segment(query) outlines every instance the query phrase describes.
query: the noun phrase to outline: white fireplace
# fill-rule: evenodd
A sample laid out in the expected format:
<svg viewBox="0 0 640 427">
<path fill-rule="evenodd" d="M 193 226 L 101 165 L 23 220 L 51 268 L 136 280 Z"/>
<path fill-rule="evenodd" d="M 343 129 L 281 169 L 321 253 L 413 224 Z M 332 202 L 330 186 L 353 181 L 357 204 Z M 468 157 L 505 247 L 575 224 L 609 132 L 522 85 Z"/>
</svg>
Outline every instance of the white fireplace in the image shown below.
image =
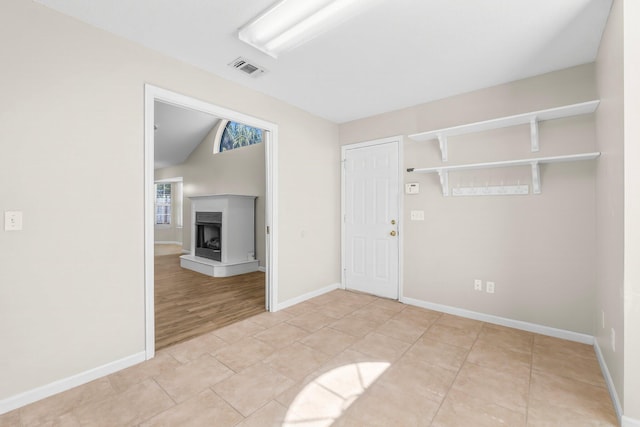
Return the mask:
<svg viewBox="0 0 640 427">
<path fill-rule="evenodd" d="M 190 197 L 191 203 L 191 216 L 192 232 L 190 254 L 181 256 L 181 267 L 193 270 L 214 277 L 224 277 L 258 271 L 259 262 L 255 258 L 255 196 L 221 194 L 217 195 L 198 196 Z"/>
</svg>

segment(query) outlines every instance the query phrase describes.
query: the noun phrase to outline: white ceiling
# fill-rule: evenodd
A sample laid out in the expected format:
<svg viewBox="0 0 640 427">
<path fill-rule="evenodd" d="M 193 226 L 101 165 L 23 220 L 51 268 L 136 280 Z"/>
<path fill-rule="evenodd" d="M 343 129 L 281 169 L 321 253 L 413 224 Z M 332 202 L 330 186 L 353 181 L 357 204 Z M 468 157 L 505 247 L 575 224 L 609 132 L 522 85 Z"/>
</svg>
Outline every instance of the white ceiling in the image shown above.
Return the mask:
<svg viewBox="0 0 640 427">
<path fill-rule="evenodd" d="M 155 149 L 154 154 L 155 169 L 167 167 L 183 163 L 192 151 L 199 145 L 220 119 L 209 114 L 180 107 L 156 101 L 154 121 L 157 127 L 154 136 Z"/>
<path fill-rule="evenodd" d="M 292 104 L 317 115 L 340 123 L 593 61 L 595 57 L 612 0 L 380 0 L 356 17 L 307 43 L 274 59 L 239 41 L 236 36 L 237 29 L 275 0 L 183 0 L 179 1 L 137 0 L 36 0 L 45 5 L 151 48 Z M 256 80 L 226 65 L 239 56 L 243 56 L 267 69 L 267 73 Z"/>
</svg>

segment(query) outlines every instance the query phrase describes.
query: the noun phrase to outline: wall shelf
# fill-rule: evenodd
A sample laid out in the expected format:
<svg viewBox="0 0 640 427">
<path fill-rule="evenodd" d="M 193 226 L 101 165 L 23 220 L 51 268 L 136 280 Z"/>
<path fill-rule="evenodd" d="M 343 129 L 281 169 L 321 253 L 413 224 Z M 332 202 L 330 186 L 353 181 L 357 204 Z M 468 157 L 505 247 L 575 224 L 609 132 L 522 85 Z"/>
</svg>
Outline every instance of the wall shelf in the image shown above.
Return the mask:
<svg viewBox="0 0 640 427">
<path fill-rule="evenodd" d="M 510 116 L 498 118 L 425 132 L 409 135 L 409 138 L 418 141 L 438 140 L 442 157 L 442 161 L 447 161 L 448 156 L 447 137 L 453 136 L 525 124 L 529 124 L 531 128 L 531 151 L 535 152 L 539 151 L 538 127 L 538 122 L 587 114 L 595 112 L 599 104 L 599 100 L 585 102 L 569 105 Z"/>
<path fill-rule="evenodd" d="M 532 173 L 533 194 L 540 194 L 541 190 L 540 179 L 539 164 L 591 160 L 600 156 L 600 152 L 592 152 L 588 153 L 524 159 L 503 161 L 480 163 L 445 166 L 441 166 L 426 168 L 408 168 L 406 172 L 421 173 L 439 173 L 443 196 L 449 196 L 448 172 L 493 168 L 497 168 L 527 165 L 531 167 Z"/>
</svg>

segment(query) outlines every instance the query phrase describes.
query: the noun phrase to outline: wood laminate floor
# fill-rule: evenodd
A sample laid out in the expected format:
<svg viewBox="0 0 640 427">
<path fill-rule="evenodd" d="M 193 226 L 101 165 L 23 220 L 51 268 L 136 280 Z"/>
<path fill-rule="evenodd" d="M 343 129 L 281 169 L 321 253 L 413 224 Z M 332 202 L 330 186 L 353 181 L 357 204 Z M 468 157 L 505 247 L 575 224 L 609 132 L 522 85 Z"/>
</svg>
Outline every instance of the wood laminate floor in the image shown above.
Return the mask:
<svg viewBox="0 0 640 427">
<path fill-rule="evenodd" d="M 155 330 L 156 350 L 161 349 L 248 318 L 265 311 L 265 273 L 258 272 L 224 278 L 214 278 L 180 267 L 178 254 L 155 256 Z"/>
</svg>

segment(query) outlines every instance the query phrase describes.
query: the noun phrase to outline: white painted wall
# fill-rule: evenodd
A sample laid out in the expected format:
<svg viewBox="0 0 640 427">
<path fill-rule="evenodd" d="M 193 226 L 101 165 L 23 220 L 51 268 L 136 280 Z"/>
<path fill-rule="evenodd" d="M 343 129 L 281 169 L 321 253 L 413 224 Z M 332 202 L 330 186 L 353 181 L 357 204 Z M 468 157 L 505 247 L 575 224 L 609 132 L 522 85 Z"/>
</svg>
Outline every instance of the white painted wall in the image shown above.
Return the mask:
<svg viewBox="0 0 640 427">
<path fill-rule="evenodd" d="M 636 426 L 640 424 L 640 261 L 640 200 L 640 129 L 640 25 L 640 3 L 636 0 L 624 0 L 624 88 L 625 92 L 624 105 L 624 148 L 625 194 L 625 261 L 624 294 L 624 361 L 625 365 L 624 404 L 624 416 L 634 420 Z"/>
<path fill-rule="evenodd" d="M 597 165 L 596 193 L 597 197 L 597 260 L 596 302 L 594 317 L 594 335 L 605 360 L 619 398 L 623 403 L 624 395 L 624 317 L 623 294 L 624 260 L 624 123 L 623 46 L 623 10 L 621 1 L 614 1 L 601 43 L 596 62 L 598 96 L 602 99 L 596 115 L 597 140 L 598 148 L 602 153 Z M 611 340 L 611 328 L 616 331 L 616 351 L 614 351 Z M 602 311 L 605 317 L 605 325 L 602 327 Z"/>
<path fill-rule="evenodd" d="M 0 7 L 0 55 L 2 59 L 0 110 L 0 182 L 12 184 L 0 186 L 0 211 L 24 210 L 24 232 L 0 232 L 0 336 L 3 342 L 0 363 L 0 404 L 14 396 L 144 351 L 144 288 L 143 157 L 144 83 L 149 83 L 279 124 L 279 146 L 280 302 L 339 282 L 339 155 L 336 125 L 269 97 L 131 43 L 29 1 L 5 0 Z"/>
<path fill-rule="evenodd" d="M 542 166 L 542 194 L 510 197 L 443 197 L 437 174 L 428 175 L 405 173 L 404 181 L 420 183 L 420 195 L 404 196 L 404 293 L 405 297 L 590 335 L 593 331 L 595 294 L 595 162 L 557 164 Z M 340 142 L 344 144 L 396 135 L 402 135 L 596 99 L 594 66 L 589 64 L 344 124 L 340 125 Z M 494 161 L 595 151 L 594 115 L 545 122 L 540 123 L 540 153 L 530 153 L 529 125 L 449 138 L 449 164 Z M 469 185 L 531 183 L 530 167 L 449 174 L 451 185 Z M 404 159 L 405 167 L 424 167 L 441 165 L 438 142 L 418 142 L 405 138 Z M 495 294 L 480 293 L 473 290 L 474 279 L 495 281 Z M 410 210 L 424 210 L 425 221 L 410 221 Z"/>
</svg>

